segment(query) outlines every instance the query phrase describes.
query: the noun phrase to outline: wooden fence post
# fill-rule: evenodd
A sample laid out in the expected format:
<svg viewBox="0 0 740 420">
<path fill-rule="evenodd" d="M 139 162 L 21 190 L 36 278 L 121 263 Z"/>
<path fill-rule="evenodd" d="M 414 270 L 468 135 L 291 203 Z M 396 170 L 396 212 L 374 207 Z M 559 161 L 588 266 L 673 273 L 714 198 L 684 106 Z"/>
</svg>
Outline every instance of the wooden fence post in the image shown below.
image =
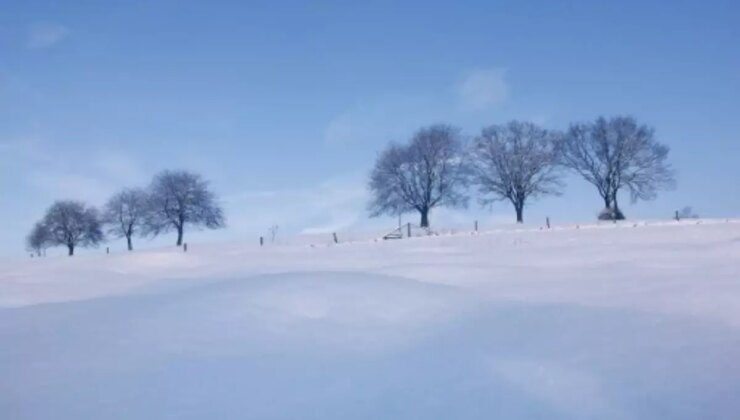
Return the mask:
<svg viewBox="0 0 740 420">
<path fill-rule="evenodd" d="M 183 251 L 186 252 L 188 251 L 188 247 L 187 243 L 184 243 L 183 246 Z"/>
<path fill-rule="evenodd" d="M 479 221 L 475 220 L 474 225 L 474 231 L 477 232 L 478 232 L 478 222 Z"/>
<path fill-rule="evenodd" d="M 259 239 L 260 246 L 263 246 L 264 244 L 264 239 L 261 235 Z"/>
<path fill-rule="evenodd" d="M 546 225 L 549 230 L 551 228 L 550 219 L 549 217 L 546 217 Z"/>
<path fill-rule="evenodd" d="M 674 216 L 676 221 L 680 221 L 680 218 L 678 210 L 675 211 L 675 216 Z"/>
<path fill-rule="evenodd" d="M 333 233 L 333 239 L 335 244 L 339 243 L 338 242 L 337 234 L 335 233 Z"/>
</svg>

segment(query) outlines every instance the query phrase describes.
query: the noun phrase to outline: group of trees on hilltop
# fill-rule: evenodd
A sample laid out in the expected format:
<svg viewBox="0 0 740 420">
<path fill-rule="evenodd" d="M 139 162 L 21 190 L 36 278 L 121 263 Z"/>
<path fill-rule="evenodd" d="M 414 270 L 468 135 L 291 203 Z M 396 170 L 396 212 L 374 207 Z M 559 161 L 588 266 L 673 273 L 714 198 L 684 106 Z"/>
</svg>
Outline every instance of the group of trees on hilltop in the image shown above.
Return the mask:
<svg viewBox="0 0 740 420">
<path fill-rule="evenodd" d="M 571 124 L 564 132 L 545 129 L 533 123 L 517 121 L 486 127 L 469 143 L 464 142 L 461 130 L 451 125 L 439 124 L 420 128 L 406 144 L 392 143 L 380 153 L 370 174 L 369 187 L 372 197 L 368 207 L 372 216 L 419 212 L 421 227 L 429 227 L 429 214 L 436 207 L 466 207 L 469 200 L 468 189 L 472 186 L 478 189 L 481 205 L 503 200 L 511 202 L 518 222 L 523 223 L 525 206 L 537 197 L 562 194 L 564 169 L 573 171 L 595 187 L 605 206 L 598 217 L 605 220 L 625 219 L 617 201 L 621 191 L 628 190 L 633 201 L 654 199 L 658 191 L 674 184 L 673 172 L 667 161 L 669 148 L 655 140 L 655 130 L 628 117 L 619 116 L 608 119 L 601 116 L 592 122 Z M 124 189 L 110 198 L 101 211 L 82 202 L 65 200 L 55 202 L 27 236 L 27 248 L 40 256 L 50 246 L 65 246 L 71 256 L 77 247 L 99 245 L 108 236 L 126 239 L 128 250 L 133 250 L 133 237 L 177 232 L 177 246 L 182 245 L 186 226 L 214 229 L 225 226 L 224 215 L 207 183 L 200 175 L 185 171 L 164 171 L 155 176 L 147 189 Z"/>
<path fill-rule="evenodd" d="M 636 122 L 634 118 L 621 116 L 608 119 L 601 117 L 590 123 L 574 123 L 564 132 L 548 130 L 529 122 L 512 121 L 506 124 L 487 127 L 466 146 L 458 128 L 441 124 L 419 129 L 407 144 L 392 143 L 380 154 L 370 175 L 369 187 L 373 197 L 369 205 L 371 216 L 392 215 L 415 211 L 419 213 L 422 227 L 429 227 L 429 212 L 436 207 L 465 207 L 468 202 L 467 190 L 470 185 L 477 187 L 482 205 L 501 200 L 512 202 L 518 222 L 522 224 L 525 205 L 531 200 L 541 196 L 562 194 L 562 174 L 564 169 L 573 171 L 595 186 L 605 205 L 598 218 L 612 220 L 625 219 L 618 203 L 618 193 L 627 188 L 633 201 L 653 199 L 658 191 L 673 184 L 673 172 L 667 161 L 669 148 L 655 140 L 653 128 Z"/>
<path fill-rule="evenodd" d="M 186 226 L 203 227 L 214 229 L 223 227 L 225 223 L 223 212 L 208 184 L 200 175 L 185 171 L 171 171 L 167 170 L 156 175 L 147 189 L 124 189 L 110 198 L 105 205 L 102 211 L 78 201 L 70 200 L 57 201 L 48 209 L 43 219 L 36 223 L 27 238 L 28 249 L 41 256 L 47 248 L 54 246 L 65 246 L 71 257 L 77 247 L 96 246 L 105 240 L 104 229 L 112 237 L 126 239 L 128 251 L 133 250 L 133 238 L 137 236 L 154 236 L 172 231 L 177 231 L 177 246 L 182 245 Z"/>
</svg>

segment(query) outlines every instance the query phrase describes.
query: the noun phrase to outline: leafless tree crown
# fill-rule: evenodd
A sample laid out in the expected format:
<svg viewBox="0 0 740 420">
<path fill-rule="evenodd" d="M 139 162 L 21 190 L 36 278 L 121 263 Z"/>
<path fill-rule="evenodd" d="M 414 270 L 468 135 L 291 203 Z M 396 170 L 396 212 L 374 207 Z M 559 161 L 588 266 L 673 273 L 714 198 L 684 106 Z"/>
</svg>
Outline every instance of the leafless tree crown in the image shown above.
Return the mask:
<svg viewBox="0 0 740 420">
<path fill-rule="evenodd" d="M 659 190 L 671 187 L 674 182 L 673 172 L 667 161 L 669 148 L 655 140 L 653 128 L 644 125 L 640 125 L 631 117 L 616 117 L 609 119 L 601 117 L 592 123 L 572 124 L 560 142 L 560 155 L 562 164 L 578 173 L 587 181 L 595 186 L 605 203 L 605 208 L 611 208 L 618 219 L 622 217 L 617 201 L 619 191 L 624 188 L 629 189 L 632 201 L 653 199 Z"/>
<path fill-rule="evenodd" d="M 69 201 L 58 201 L 50 207 L 41 223 L 48 234 L 48 243 L 52 245 L 60 245 L 67 246 L 70 256 L 74 254 L 75 248 L 79 246 L 97 246 L 104 238 L 98 213 L 95 208 L 87 206 L 82 202 L 67 200 Z"/>
<path fill-rule="evenodd" d="M 474 140 L 471 152 L 471 158 L 474 180 L 483 196 L 482 203 L 487 204 L 493 201 L 509 200 L 515 208 L 518 223 L 523 221 L 523 209 L 528 199 L 550 194 L 559 194 L 561 185 L 557 172 L 556 135 L 532 123 L 513 121 L 505 125 L 495 125 L 483 129 L 481 135 Z"/>
<path fill-rule="evenodd" d="M 149 192 L 149 202 L 150 206 L 146 223 L 146 229 L 148 233 L 157 234 L 175 229 L 178 233 L 177 245 L 182 245 L 184 230 L 187 225 L 212 229 L 221 228 L 226 224 L 223 213 L 207 183 L 200 175 L 185 171 L 171 171 L 167 170 L 160 173 L 154 177 Z"/>
<path fill-rule="evenodd" d="M 43 222 L 37 222 L 29 234 L 26 239 L 27 249 L 39 256 L 43 255 L 48 247 L 52 246 L 50 233 L 46 226 Z"/>
<path fill-rule="evenodd" d="M 108 226 L 108 233 L 119 238 L 125 237 L 127 240 L 128 249 L 133 250 L 132 239 L 133 236 L 141 233 L 146 219 L 149 208 L 149 198 L 146 192 L 140 189 L 126 189 L 116 194 L 109 199 L 104 208 L 102 221 Z"/>
<path fill-rule="evenodd" d="M 439 124 L 420 129 L 406 145 L 392 144 L 380 154 L 371 173 L 369 187 L 372 194 L 372 200 L 368 206 L 372 217 L 384 214 L 394 215 L 415 210 L 421 214 L 421 227 L 428 227 L 428 214 L 431 209 L 440 206 L 458 207 L 467 205 L 467 198 L 463 192 L 466 181 L 462 144 L 459 129 L 448 125 Z"/>
</svg>

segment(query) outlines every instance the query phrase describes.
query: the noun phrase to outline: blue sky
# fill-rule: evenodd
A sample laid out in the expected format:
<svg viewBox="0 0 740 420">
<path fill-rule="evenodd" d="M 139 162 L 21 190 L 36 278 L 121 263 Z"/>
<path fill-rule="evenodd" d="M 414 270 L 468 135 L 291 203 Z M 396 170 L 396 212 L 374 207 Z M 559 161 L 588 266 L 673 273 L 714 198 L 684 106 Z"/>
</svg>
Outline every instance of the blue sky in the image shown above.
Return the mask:
<svg viewBox="0 0 740 420">
<path fill-rule="evenodd" d="M 168 167 L 196 170 L 211 180 L 226 209 L 230 227 L 222 232 L 197 234 L 195 240 L 253 240 L 276 222 L 284 233 L 363 229 L 394 225 L 391 219 L 369 220 L 365 211 L 367 174 L 377 153 L 390 140 L 405 140 L 421 125 L 443 121 L 460 126 L 471 137 L 483 126 L 513 119 L 531 120 L 553 129 L 602 115 L 630 114 L 656 128 L 658 139 L 672 147 L 670 160 L 677 171 L 677 188 L 650 202 L 624 206 L 629 218 L 661 218 L 688 204 L 704 217 L 740 216 L 740 28 L 740 5 L 732 1 L 700 2 L 554 2 L 486 1 L 444 5 L 431 2 L 201 2 L 179 1 L 71 2 L 4 1 L 0 13 L 0 216 L 7 221 L 0 243 L 0 255 L 24 255 L 23 237 L 54 199 L 78 198 L 97 205 L 122 186 L 145 186 L 153 174 Z M 569 175 L 564 195 L 532 202 L 524 217 L 535 224 L 546 216 L 565 221 L 592 220 L 601 203 L 593 187 Z M 505 203 L 481 210 L 473 199 L 470 210 L 458 212 L 439 211 L 432 215 L 432 224 L 502 223 L 514 221 L 513 210 Z"/>
</svg>

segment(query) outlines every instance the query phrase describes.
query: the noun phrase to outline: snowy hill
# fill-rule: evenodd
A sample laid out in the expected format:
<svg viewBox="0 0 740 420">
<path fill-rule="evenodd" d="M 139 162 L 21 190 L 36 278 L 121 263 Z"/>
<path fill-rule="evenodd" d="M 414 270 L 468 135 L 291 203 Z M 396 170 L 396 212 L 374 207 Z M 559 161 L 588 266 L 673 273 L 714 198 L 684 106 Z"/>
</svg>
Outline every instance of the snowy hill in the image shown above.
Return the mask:
<svg viewBox="0 0 740 420">
<path fill-rule="evenodd" d="M 369 236 L 335 244 L 321 237 L 268 246 L 191 244 L 188 254 L 176 249 L 68 258 L 50 258 L 0 262 L 0 419 L 150 418 L 365 419 L 393 418 L 446 419 L 536 418 L 671 419 L 740 418 L 740 220 L 706 220 L 699 222 L 628 223 L 562 227 L 549 230 L 511 228 L 481 233 L 461 232 L 390 241 L 374 240 Z"/>
</svg>

